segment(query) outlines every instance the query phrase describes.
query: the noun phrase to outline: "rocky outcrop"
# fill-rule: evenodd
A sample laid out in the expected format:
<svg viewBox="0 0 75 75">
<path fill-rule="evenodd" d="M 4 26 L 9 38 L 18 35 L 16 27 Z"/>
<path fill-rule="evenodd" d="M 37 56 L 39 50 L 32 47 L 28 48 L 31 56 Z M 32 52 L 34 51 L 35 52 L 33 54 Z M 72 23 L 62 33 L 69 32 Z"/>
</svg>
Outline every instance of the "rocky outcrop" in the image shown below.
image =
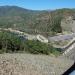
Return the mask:
<svg viewBox="0 0 75 75">
<path fill-rule="evenodd" d="M 61 25 L 62 31 L 75 32 L 75 19 L 71 16 L 69 16 L 65 18 L 61 21 Z"/>
</svg>

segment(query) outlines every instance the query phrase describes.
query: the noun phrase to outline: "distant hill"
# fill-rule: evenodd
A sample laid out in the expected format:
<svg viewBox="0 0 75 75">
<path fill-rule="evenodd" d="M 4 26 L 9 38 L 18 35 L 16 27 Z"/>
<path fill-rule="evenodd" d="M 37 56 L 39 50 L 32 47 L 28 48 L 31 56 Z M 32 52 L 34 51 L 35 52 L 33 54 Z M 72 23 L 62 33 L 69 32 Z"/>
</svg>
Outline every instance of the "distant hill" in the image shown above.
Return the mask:
<svg viewBox="0 0 75 75">
<path fill-rule="evenodd" d="M 9 28 L 10 27 L 22 30 L 28 29 L 32 29 L 33 28 L 34 30 L 33 25 L 35 22 L 34 22 L 39 12 L 40 14 L 40 11 L 34 11 L 26 9 L 20 7 L 14 6 L 1 6 L 0 9 L 0 27 Z"/>
<path fill-rule="evenodd" d="M 68 16 L 72 16 L 75 15 L 75 9 L 59 9 L 51 11 L 45 10 L 41 11 L 37 11 L 26 9 L 20 7 L 14 6 L 0 6 L 0 28 L 12 28 L 16 29 L 30 33 L 40 33 L 44 34 L 49 35 L 60 32 L 62 32 L 61 24 L 61 20 L 66 17 Z M 44 32 L 46 33 L 43 33 Z M 48 32 L 50 33 L 47 33 Z"/>
</svg>

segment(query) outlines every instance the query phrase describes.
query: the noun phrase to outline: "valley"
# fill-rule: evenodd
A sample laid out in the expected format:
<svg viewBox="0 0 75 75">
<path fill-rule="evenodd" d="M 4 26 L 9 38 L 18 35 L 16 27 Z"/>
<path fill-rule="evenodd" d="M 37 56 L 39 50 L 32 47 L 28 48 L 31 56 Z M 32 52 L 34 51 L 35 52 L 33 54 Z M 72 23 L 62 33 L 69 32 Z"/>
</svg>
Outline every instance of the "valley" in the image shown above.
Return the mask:
<svg viewBox="0 0 75 75">
<path fill-rule="evenodd" d="M 61 75 L 69 68 L 75 63 L 75 9 L 71 9 L 67 8 L 52 10 L 51 11 L 45 10 L 40 10 L 42 11 L 36 10 L 32 10 L 23 8 L 16 6 L 0 6 L 0 75 Z"/>
</svg>

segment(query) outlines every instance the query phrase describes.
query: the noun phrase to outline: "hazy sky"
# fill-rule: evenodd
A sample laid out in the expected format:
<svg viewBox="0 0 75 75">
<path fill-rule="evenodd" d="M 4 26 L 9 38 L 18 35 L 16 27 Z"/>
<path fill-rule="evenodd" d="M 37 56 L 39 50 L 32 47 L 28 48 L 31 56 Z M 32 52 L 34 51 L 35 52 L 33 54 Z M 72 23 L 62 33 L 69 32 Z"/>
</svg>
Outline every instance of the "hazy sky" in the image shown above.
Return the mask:
<svg viewBox="0 0 75 75">
<path fill-rule="evenodd" d="M 40 10 L 51 9 L 52 11 L 52 9 L 65 8 L 75 8 L 75 0 L 0 0 L 0 6 L 7 5 L 14 5 L 26 8 L 36 10 Z"/>
</svg>

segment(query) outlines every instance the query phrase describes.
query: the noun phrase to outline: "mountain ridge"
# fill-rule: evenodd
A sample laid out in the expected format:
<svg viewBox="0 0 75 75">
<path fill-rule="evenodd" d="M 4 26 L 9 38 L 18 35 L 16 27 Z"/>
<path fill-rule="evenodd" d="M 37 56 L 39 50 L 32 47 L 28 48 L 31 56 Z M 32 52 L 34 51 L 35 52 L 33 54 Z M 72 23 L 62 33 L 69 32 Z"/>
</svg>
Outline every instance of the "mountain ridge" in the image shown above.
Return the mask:
<svg viewBox="0 0 75 75">
<path fill-rule="evenodd" d="M 73 9 L 68 9 L 70 8 L 66 9 L 68 8 L 60 9 L 58 9 L 50 11 L 45 10 L 41 11 L 30 10 L 16 6 L 0 6 L 0 28 L 11 28 L 20 30 L 25 31 L 25 32 L 34 34 L 37 33 L 41 33 L 45 32 L 46 35 L 51 35 L 52 33 L 52 35 L 57 33 L 61 33 L 62 31 L 61 24 L 61 20 L 66 17 L 69 16 L 73 16 L 75 14 L 75 10 Z M 48 32 L 50 33 L 47 33 Z"/>
</svg>

